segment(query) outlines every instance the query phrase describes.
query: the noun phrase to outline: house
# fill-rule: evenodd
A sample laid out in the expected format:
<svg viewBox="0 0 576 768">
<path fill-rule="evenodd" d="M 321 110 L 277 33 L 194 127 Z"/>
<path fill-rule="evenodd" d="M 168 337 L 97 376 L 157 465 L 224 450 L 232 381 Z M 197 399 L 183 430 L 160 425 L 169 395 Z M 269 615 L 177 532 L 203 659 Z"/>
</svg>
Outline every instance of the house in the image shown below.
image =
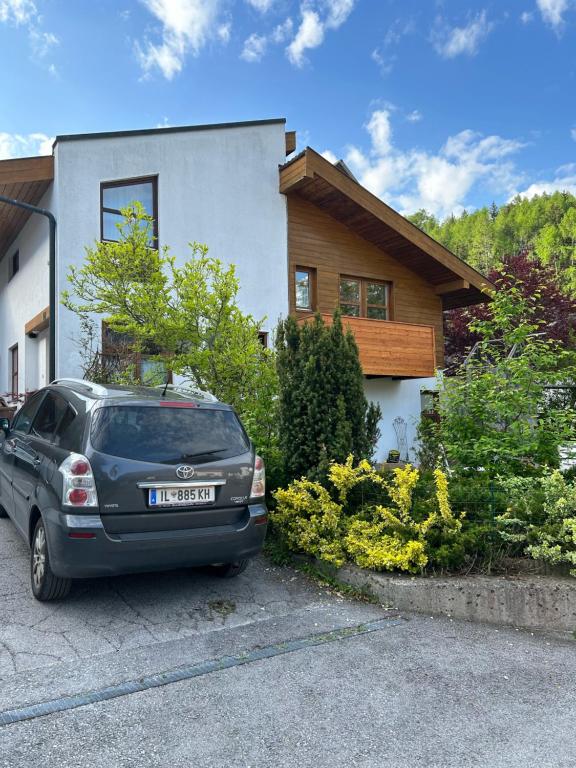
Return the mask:
<svg viewBox="0 0 576 768">
<path fill-rule="evenodd" d="M 58 302 L 70 266 L 83 262 L 85 246 L 99 239 L 114 239 L 119 208 L 138 198 L 152 216 L 158 244 L 168 244 L 180 260 L 186 257 L 191 239 L 208 244 L 211 254 L 238 267 L 241 308 L 265 320 L 265 332 L 272 333 L 278 318 L 290 312 L 304 321 L 318 311 L 327 317 L 339 305 L 358 342 L 368 398 L 380 402 L 383 413 L 377 459 L 398 445 L 392 422 L 401 418 L 408 429 L 408 444 L 413 444 L 415 426 L 421 410 L 421 393 L 434 385 L 435 370 L 443 367 L 442 310 L 486 301 L 486 279 L 361 186 L 342 162 L 334 166 L 310 148 L 294 157 L 295 133 L 286 131 L 283 119 L 239 123 L 57 136 L 52 156 L 0 161 L 0 195 L 49 211 L 56 221 L 55 254 L 50 259 L 50 225 L 45 215 L 0 202 L 0 392 L 15 400 L 58 376 L 81 376 L 78 319 Z"/>
</svg>

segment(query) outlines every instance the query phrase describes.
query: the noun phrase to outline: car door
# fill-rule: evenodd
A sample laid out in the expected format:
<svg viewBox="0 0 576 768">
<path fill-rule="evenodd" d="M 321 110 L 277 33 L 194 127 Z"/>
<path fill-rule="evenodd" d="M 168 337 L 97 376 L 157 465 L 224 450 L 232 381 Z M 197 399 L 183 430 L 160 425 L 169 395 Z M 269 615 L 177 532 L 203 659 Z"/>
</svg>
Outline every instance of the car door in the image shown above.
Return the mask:
<svg viewBox="0 0 576 768">
<path fill-rule="evenodd" d="M 4 479 L 9 480 L 12 490 L 12 497 L 11 508 L 7 510 L 16 526 L 24 536 L 28 538 L 28 517 L 30 505 L 31 491 L 29 480 L 30 475 L 26 468 L 32 466 L 34 460 L 31 448 L 29 444 L 29 433 L 35 416 L 45 396 L 45 391 L 40 391 L 29 398 L 17 414 L 12 424 L 11 429 L 2 446 L 2 466 L 5 473 Z"/>
</svg>

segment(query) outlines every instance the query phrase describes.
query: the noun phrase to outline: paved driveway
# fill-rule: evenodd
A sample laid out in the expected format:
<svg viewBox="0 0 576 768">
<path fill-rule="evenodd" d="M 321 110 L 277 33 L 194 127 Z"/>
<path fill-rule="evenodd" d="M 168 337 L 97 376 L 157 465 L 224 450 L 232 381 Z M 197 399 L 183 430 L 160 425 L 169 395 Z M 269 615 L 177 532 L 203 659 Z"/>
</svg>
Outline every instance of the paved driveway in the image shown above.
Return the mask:
<svg viewBox="0 0 576 768">
<path fill-rule="evenodd" d="M 405 616 L 329 594 L 289 569 L 271 567 L 263 558 L 236 580 L 221 581 L 202 571 L 166 573 L 86 582 L 75 587 L 68 602 L 44 606 L 33 601 L 28 587 L 27 552 L 8 521 L 0 521 L 0 722 L 15 721 L 0 727 L 0 767 L 90 766 L 95 768 L 209 766 L 220 767 L 345 766 L 576 766 L 576 698 L 573 681 L 576 668 L 576 643 L 571 639 L 415 616 Z"/>
</svg>

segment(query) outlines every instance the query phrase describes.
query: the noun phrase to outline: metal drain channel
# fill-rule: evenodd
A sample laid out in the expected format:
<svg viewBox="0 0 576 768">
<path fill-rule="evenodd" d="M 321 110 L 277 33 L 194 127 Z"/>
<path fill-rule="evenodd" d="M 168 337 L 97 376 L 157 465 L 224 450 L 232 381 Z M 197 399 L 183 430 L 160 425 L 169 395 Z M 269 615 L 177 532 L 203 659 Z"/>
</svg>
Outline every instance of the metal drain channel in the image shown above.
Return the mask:
<svg viewBox="0 0 576 768">
<path fill-rule="evenodd" d="M 115 699 L 136 693 L 207 675 L 211 673 L 295 652 L 303 649 L 326 644 L 378 631 L 401 624 L 403 620 L 380 619 L 298 639 L 290 640 L 255 649 L 238 654 L 200 662 L 193 665 L 151 675 L 84 693 L 57 698 L 26 706 L 0 712 L 0 726 L 31 720 L 41 717 Z"/>
</svg>

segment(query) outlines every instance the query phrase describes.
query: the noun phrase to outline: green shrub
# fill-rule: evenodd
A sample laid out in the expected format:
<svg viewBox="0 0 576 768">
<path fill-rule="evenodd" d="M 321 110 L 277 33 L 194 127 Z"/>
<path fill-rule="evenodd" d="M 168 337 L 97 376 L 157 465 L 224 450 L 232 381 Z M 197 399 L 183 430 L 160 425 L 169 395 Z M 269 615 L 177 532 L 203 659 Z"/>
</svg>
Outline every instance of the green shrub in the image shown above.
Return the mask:
<svg viewBox="0 0 576 768">
<path fill-rule="evenodd" d="M 459 558 L 462 547 L 458 543 L 462 528 L 461 516 L 454 516 L 450 508 L 447 478 L 441 470 L 435 470 L 433 474 L 434 490 L 426 512 L 416 517 L 413 513 L 413 496 L 421 474 L 409 465 L 396 468 L 388 479 L 374 471 L 366 460 L 354 465 L 350 455 L 344 464 L 332 463 L 328 471 L 330 491 L 320 483 L 301 478 L 273 494 L 278 506 L 271 514 L 272 520 L 290 547 L 339 566 L 348 558 L 362 567 L 383 570 L 421 571 L 428 563 L 445 567 Z M 358 488 L 366 484 L 380 491 L 382 504 L 364 500 L 358 505 Z"/>
<path fill-rule="evenodd" d="M 566 563 L 571 566 L 571 574 L 576 576 L 576 485 L 556 470 L 550 474 L 540 478 L 510 478 L 504 483 L 509 497 L 508 509 L 498 518 L 501 538 L 518 545 L 530 556 L 554 565 Z"/>
</svg>

